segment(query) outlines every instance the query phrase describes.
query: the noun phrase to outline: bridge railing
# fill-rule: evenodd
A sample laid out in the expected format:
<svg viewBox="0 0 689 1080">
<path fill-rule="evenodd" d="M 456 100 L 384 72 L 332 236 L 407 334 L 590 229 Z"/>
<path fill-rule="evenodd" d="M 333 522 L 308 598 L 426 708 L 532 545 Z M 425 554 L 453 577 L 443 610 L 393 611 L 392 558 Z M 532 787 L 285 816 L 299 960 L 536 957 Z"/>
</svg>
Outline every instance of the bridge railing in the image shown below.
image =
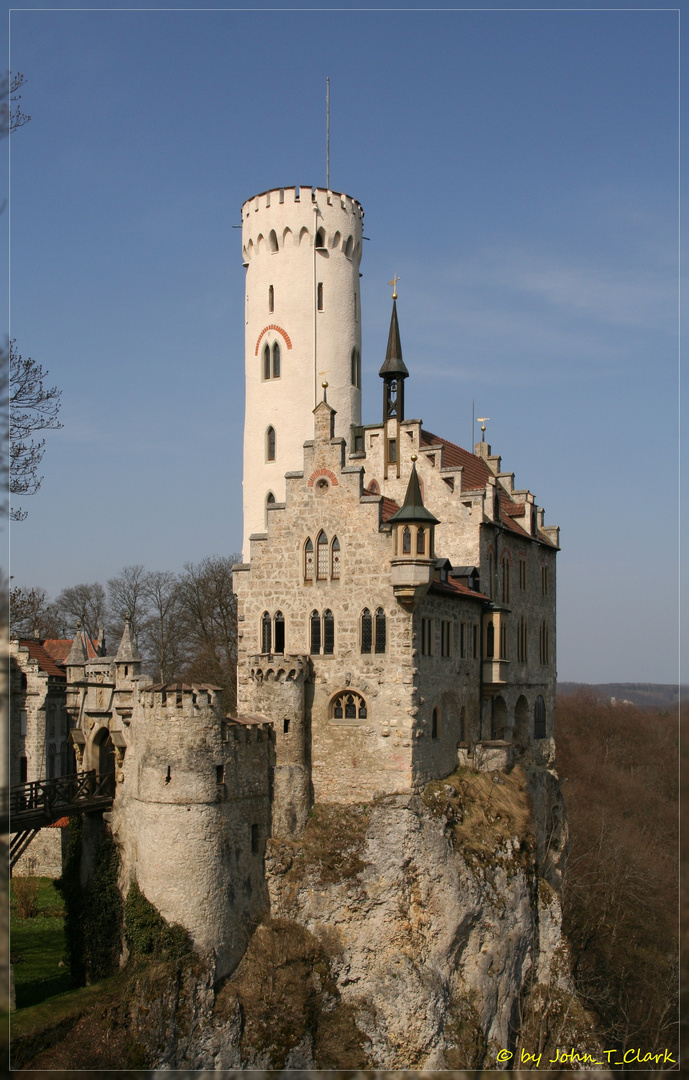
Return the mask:
<svg viewBox="0 0 689 1080">
<path fill-rule="evenodd" d="M 48 821 L 56 820 L 61 816 L 86 810 L 91 805 L 101 806 L 112 800 L 114 793 L 114 775 L 110 773 L 97 774 L 95 770 L 88 770 L 80 773 L 28 782 L 22 785 L 13 786 L 10 790 L 9 816 L 12 832 L 26 820 L 41 816 Z"/>
</svg>

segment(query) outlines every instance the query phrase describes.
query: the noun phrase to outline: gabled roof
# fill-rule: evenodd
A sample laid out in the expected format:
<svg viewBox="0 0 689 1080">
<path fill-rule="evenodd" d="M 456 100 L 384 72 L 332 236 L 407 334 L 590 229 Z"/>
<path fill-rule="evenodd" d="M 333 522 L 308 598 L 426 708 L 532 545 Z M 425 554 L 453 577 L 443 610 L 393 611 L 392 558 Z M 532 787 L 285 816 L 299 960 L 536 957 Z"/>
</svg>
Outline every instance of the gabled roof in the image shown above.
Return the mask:
<svg viewBox="0 0 689 1080">
<path fill-rule="evenodd" d="M 73 639 L 45 639 L 42 643 L 43 647 L 56 662 L 63 665 L 66 660 L 72 647 Z M 88 659 L 94 659 L 98 657 L 97 649 L 95 644 L 87 635 L 82 632 L 82 638 L 86 643 L 87 655 Z"/>
<path fill-rule="evenodd" d="M 38 641 L 30 639 L 20 639 L 19 642 L 20 647 L 28 649 L 29 657 L 38 663 L 39 669 L 51 676 L 63 679 L 66 677 L 64 669 L 58 666 L 53 658 Z"/>
</svg>

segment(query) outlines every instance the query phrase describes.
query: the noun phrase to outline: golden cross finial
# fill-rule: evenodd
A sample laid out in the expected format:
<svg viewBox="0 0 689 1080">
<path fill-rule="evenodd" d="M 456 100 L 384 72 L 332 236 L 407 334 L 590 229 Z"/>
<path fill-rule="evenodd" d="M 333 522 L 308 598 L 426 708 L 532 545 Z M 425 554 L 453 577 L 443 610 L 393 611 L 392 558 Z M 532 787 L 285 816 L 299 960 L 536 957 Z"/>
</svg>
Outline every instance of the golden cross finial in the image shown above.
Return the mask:
<svg viewBox="0 0 689 1080">
<path fill-rule="evenodd" d="M 396 285 L 400 278 L 395 274 L 392 280 L 387 283 L 392 286 L 393 290 L 392 296 L 393 300 L 397 299 Z"/>
</svg>

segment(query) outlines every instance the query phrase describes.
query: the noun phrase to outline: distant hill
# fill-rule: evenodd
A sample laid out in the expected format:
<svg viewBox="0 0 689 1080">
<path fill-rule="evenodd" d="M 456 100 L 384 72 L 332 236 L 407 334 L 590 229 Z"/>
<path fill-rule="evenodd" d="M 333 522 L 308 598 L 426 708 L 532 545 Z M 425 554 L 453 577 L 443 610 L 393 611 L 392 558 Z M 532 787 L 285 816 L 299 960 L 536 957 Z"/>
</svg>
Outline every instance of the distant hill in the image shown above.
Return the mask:
<svg viewBox="0 0 689 1080">
<path fill-rule="evenodd" d="M 559 695 L 566 696 L 581 692 L 589 693 L 597 699 L 608 701 L 614 698 L 617 703 L 628 702 L 640 707 L 659 708 L 669 708 L 689 698 L 689 686 L 673 684 L 630 683 L 589 684 L 573 682 L 558 682 L 557 689 Z"/>
</svg>

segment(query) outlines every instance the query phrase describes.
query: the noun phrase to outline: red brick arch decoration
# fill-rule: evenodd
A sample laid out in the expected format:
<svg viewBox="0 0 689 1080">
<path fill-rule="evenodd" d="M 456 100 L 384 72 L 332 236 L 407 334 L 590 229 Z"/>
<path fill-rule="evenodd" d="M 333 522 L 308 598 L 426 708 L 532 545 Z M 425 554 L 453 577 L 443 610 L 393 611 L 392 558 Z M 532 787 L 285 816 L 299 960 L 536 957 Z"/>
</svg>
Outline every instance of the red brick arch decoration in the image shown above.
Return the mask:
<svg viewBox="0 0 689 1080">
<path fill-rule="evenodd" d="M 324 467 L 322 467 L 314 472 L 309 478 L 307 486 L 312 487 L 317 479 L 324 476 L 328 478 L 333 486 L 338 486 L 338 480 L 334 473 Z"/>
<path fill-rule="evenodd" d="M 262 338 L 268 331 L 273 330 L 279 333 L 283 338 L 286 344 L 288 351 L 292 349 L 291 339 L 284 329 L 275 324 L 269 324 L 260 333 L 255 346 L 255 354 L 257 357 Z"/>
</svg>

